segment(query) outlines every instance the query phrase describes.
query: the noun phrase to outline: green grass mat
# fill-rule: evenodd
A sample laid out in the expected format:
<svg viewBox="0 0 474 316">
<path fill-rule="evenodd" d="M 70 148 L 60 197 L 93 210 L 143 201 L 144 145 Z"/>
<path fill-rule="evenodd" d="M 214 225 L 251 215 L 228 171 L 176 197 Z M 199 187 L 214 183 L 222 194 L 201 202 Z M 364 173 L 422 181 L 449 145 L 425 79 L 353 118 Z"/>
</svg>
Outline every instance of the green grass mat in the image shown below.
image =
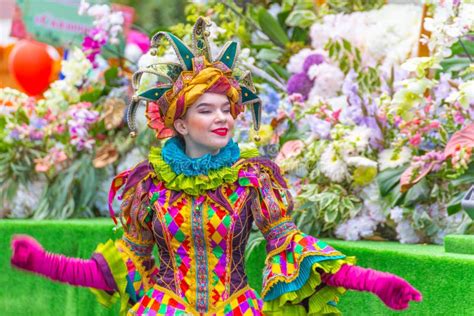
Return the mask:
<svg viewBox="0 0 474 316">
<path fill-rule="evenodd" d="M 452 253 L 467 254 L 474 255 L 474 235 L 447 235 L 444 240 L 445 251 Z"/>
<path fill-rule="evenodd" d="M 474 256 L 444 252 L 443 246 L 427 245 L 404 245 L 388 242 L 350 242 L 335 240 L 324 240 L 345 254 L 357 256 L 359 265 L 395 273 L 405 278 L 419 289 L 424 294 L 424 302 L 416 303 L 407 311 L 401 312 L 390 311 L 374 296 L 367 293 L 349 292 L 341 298 L 339 306 L 344 315 L 463 315 L 474 315 Z M 90 220 L 46 221 L 0 220 L 0 247 L 1 251 L 0 268 L 3 272 L 0 276 L 0 315 L 9 315 L 118 315 L 118 306 L 108 310 L 99 305 L 88 289 L 59 284 L 28 273 L 18 271 L 11 268 L 9 261 L 11 255 L 10 242 L 12 234 L 27 233 L 38 239 L 48 251 L 56 252 L 75 257 L 89 258 L 98 243 L 117 236 L 112 231 L 113 226 L 110 219 L 96 219 Z M 265 255 L 263 244 L 247 263 L 247 269 L 250 285 L 257 289 L 261 290 L 261 275 Z"/>
</svg>

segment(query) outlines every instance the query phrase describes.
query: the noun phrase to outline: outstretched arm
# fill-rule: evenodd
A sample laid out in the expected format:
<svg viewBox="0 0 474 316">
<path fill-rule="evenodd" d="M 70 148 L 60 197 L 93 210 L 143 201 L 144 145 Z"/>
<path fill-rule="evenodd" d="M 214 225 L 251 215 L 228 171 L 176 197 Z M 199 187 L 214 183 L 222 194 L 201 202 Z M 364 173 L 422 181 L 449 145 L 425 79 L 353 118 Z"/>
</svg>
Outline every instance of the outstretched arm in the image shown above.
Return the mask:
<svg viewBox="0 0 474 316">
<path fill-rule="evenodd" d="M 32 272 L 44 276 L 53 280 L 77 286 L 89 287 L 109 291 L 114 291 L 116 287 L 114 280 L 106 280 L 99 268 L 97 262 L 93 259 L 84 259 L 72 258 L 57 254 L 46 252 L 40 244 L 32 237 L 25 235 L 15 235 L 12 240 L 12 252 L 11 264 L 16 268 Z"/>
<path fill-rule="evenodd" d="M 345 264 L 334 274 L 322 274 L 322 281 L 330 286 L 337 287 L 342 287 L 353 290 L 362 291 L 367 291 L 375 294 L 389 307 L 396 310 L 402 310 L 407 308 L 410 301 L 422 301 L 422 294 L 405 280 L 397 276 L 392 274 Z"/>
</svg>

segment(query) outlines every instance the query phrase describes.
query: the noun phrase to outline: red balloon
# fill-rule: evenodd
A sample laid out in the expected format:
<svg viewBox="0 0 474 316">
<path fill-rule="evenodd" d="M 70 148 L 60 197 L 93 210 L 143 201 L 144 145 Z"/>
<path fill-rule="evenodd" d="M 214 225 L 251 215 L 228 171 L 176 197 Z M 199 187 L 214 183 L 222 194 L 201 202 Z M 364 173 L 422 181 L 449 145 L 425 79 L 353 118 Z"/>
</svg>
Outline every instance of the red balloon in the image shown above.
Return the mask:
<svg viewBox="0 0 474 316">
<path fill-rule="evenodd" d="M 51 73 L 53 72 L 54 61 L 52 57 L 48 52 L 48 45 L 30 40 L 20 40 L 15 46 L 11 52 L 9 58 L 9 71 L 11 72 L 18 83 L 27 94 L 31 96 L 35 96 L 39 95 L 49 87 Z"/>
</svg>

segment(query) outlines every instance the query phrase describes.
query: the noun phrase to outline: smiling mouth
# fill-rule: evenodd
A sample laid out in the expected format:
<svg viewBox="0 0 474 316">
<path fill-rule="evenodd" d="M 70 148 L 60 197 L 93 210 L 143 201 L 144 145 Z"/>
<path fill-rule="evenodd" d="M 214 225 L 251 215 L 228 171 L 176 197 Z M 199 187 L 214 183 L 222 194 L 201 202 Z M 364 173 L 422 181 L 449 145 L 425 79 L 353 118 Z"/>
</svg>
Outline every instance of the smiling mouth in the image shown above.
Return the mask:
<svg viewBox="0 0 474 316">
<path fill-rule="evenodd" d="M 214 133 L 220 136 L 226 136 L 228 132 L 228 129 L 226 128 L 218 128 L 220 129 L 216 129 L 212 131 Z"/>
</svg>

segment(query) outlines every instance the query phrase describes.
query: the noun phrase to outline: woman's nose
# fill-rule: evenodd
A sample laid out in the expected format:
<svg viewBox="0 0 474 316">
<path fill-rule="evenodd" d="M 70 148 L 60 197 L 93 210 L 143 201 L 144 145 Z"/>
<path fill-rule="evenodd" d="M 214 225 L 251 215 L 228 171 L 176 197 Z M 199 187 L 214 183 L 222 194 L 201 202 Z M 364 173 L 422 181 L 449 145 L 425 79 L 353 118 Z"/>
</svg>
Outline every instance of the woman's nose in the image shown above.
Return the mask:
<svg viewBox="0 0 474 316">
<path fill-rule="evenodd" d="M 219 121 L 226 121 L 227 119 L 227 115 L 222 110 L 218 110 L 216 114 L 216 120 Z"/>
</svg>

